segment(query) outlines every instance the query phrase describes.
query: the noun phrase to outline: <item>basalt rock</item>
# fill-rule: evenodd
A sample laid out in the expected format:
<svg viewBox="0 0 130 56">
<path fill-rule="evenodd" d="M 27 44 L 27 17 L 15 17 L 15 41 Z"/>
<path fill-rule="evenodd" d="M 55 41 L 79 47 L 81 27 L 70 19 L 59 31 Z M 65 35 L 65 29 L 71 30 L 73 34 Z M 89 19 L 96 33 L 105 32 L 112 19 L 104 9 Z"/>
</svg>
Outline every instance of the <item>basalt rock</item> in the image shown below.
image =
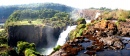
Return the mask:
<svg viewBox="0 0 130 56">
<path fill-rule="evenodd" d="M 130 20 L 129 20 L 125 22 L 119 22 L 118 29 L 118 35 L 125 36 L 130 36 Z"/>
<path fill-rule="evenodd" d="M 105 46 L 111 46 L 113 50 L 114 49 L 123 49 L 124 48 L 124 44 L 122 43 L 121 39 L 113 36 L 109 37 L 102 37 L 99 41 L 104 43 Z"/>
<path fill-rule="evenodd" d="M 62 50 L 65 51 L 61 53 L 65 53 L 64 56 L 76 56 L 76 52 L 77 53 L 82 50 L 86 50 L 84 52 L 84 54 L 87 54 L 91 56 L 96 54 L 96 52 L 98 52 L 102 51 L 106 49 L 119 50 L 123 49 L 125 46 L 124 42 L 122 42 L 121 38 L 117 37 L 117 33 L 120 37 L 121 35 L 124 36 L 129 36 L 130 34 L 130 28 L 129 30 L 130 26 L 129 23 L 130 21 L 126 23 L 127 22 L 119 22 L 121 23 L 117 26 L 114 22 L 102 20 L 101 21 L 94 24 L 88 26 L 88 29 L 84 31 L 82 36 L 81 37 L 77 37 L 70 41 L 66 41 L 68 42 L 62 46 Z M 80 43 L 90 43 L 89 45 L 91 46 L 83 47 L 85 45 L 80 45 Z M 60 53 L 58 50 L 56 53 L 58 52 Z"/>
<path fill-rule="evenodd" d="M 54 28 L 49 26 L 43 26 L 45 27 L 38 25 L 23 25 L 17 26 L 18 25 L 14 26 L 9 26 L 8 31 L 8 36 L 9 34 L 8 39 L 8 45 L 12 47 L 16 46 L 18 41 L 26 41 L 31 43 L 35 43 L 36 47 L 44 47 L 48 45 L 52 45 L 55 44 L 63 28 L 57 27 L 58 28 Z M 48 43 L 48 41 L 51 41 L 54 40 L 52 43 Z M 50 38 L 49 40 L 47 39 Z"/>
<path fill-rule="evenodd" d="M 88 27 L 88 30 L 85 31 L 85 34 L 90 34 L 95 35 L 99 37 L 102 36 L 103 37 L 107 37 L 108 35 L 112 36 L 110 35 L 115 35 L 116 34 L 118 30 L 117 29 L 117 25 L 116 27 L 115 23 L 109 21 L 101 20 L 101 21 L 95 24 Z"/>
</svg>

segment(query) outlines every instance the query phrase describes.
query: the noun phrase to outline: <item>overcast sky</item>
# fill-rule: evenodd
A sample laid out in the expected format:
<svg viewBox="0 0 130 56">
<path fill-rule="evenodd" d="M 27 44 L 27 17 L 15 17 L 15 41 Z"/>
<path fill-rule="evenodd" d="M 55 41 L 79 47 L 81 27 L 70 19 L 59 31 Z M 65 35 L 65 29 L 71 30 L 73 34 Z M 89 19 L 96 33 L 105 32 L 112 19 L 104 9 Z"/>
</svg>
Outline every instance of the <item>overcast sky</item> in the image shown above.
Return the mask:
<svg viewBox="0 0 130 56">
<path fill-rule="evenodd" d="M 94 8 L 105 7 L 115 9 L 117 8 L 122 9 L 130 10 L 130 0 L 0 0 L 0 5 L 8 5 L 21 4 L 37 3 L 41 3 L 50 2 L 63 4 L 77 8 L 84 9 L 85 8 L 96 7 Z"/>
</svg>

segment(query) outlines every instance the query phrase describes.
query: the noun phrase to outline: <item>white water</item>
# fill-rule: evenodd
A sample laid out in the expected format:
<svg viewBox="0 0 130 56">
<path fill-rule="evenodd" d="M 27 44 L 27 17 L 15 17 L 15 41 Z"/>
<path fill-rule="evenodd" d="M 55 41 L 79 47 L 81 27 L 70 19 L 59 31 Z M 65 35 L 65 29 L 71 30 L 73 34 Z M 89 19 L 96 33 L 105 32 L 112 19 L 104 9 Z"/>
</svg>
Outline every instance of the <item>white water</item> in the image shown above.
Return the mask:
<svg viewBox="0 0 130 56">
<path fill-rule="evenodd" d="M 102 13 L 97 12 L 94 19 L 98 18 L 101 14 Z M 86 23 L 90 23 L 92 21 L 90 20 L 86 20 L 85 19 Z"/>
<path fill-rule="evenodd" d="M 69 33 L 70 33 L 71 30 L 75 29 L 77 25 L 73 25 L 75 26 L 68 26 L 66 30 L 61 33 L 57 42 L 56 46 L 58 45 L 62 45 L 61 46 L 65 43 Z"/>
<path fill-rule="evenodd" d="M 46 50 L 42 49 L 43 50 L 42 54 L 44 55 L 48 55 L 52 53 L 54 47 L 49 47 L 51 48 L 46 48 L 44 49 Z"/>
<path fill-rule="evenodd" d="M 97 12 L 95 18 L 95 19 L 99 17 L 101 14 L 102 13 Z"/>
<path fill-rule="evenodd" d="M 55 46 L 54 47 L 46 48 L 45 49 L 43 53 L 41 54 L 47 55 L 51 54 L 53 50 L 53 48 L 57 46 L 57 45 L 61 45 L 61 46 L 65 43 L 67 38 L 68 38 L 68 34 L 69 34 L 71 30 L 75 29 L 77 25 L 73 25 L 75 26 L 68 26 L 66 30 L 61 33 L 60 32 L 59 38 Z"/>
<path fill-rule="evenodd" d="M 90 23 L 92 21 L 90 20 L 86 20 L 85 19 L 86 23 Z"/>
<path fill-rule="evenodd" d="M 46 49 L 45 53 L 44 51 L 43 53 L 44 55 L 48 55 L 52 53 L 54 47 L 58 46 L 58 45 L 63 46 L 66 41 L 68 37 L 68 33 L 69 34 L 71 30 L 75 29 L 77 25 L 73 25 L 75 26 L 68 26 L 66 30 L 64 30 L 61 34 L 60 32 L 59 38 L 55 46 L 53 47 L 47 48 Z M 97 12 L 95 18 L 97 18 L 100 14 L 101 13 Z M 86 23 L 90 23 L 92 21 L 90 20 L 86 20 Z"/>
</svg>

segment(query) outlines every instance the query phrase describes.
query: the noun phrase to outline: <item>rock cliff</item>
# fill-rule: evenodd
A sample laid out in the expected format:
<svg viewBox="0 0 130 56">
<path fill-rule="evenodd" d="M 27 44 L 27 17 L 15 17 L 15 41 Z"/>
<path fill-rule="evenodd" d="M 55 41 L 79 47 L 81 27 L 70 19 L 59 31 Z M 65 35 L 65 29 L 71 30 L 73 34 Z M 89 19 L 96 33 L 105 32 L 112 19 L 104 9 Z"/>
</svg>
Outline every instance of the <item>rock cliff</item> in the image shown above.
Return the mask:
<svg viewBox="0 0 130 56">
<path fill-rule="evenodd" d="M 13 26 L 9 26 L 8 31 L 8 45 L 13 47 L 16 46 L 18 41 L 25 41 L 33 43 L 36 43 L 34 44 L 38 47 L 44 47 L 42 46 L 47 47 L 49 45 L 54 45 L 56 42 L 59 36 L 59 35 L 64 27 L 60 27 L 62 28 L 58 27 L 54 28 L 55 27 L 48 26 L 44 26 L 44 27 L 39 25 L 35 26 L 37 25 L 22 25 L 18 26 L 17 25 Z"/>
</svg>

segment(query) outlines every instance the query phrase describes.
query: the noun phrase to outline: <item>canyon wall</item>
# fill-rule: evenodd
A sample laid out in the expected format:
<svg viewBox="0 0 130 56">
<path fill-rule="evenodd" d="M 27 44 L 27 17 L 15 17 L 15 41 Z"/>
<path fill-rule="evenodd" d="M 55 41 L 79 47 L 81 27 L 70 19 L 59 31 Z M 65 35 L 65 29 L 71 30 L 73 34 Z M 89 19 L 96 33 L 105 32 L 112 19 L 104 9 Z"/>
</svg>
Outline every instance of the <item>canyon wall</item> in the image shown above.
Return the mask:
<svg viewBox="0 0 130 56">
<path fill-rule="evenodd" d="M 64 27 L 55 27 L 55 28 L 50 26 L 46 26 L 42 27 L 44 26 L 29 25 L 23 25 L 19 26 L 9 26 L 8 31 L 8 45 L 13 47 L 16 46 L 18 41 L 26 41 L 31 43 L 35 43 L 36 47 L 47 47 L 49 45 L 54 45 L 56 42 L 60 34 Z"/>
</svg>

